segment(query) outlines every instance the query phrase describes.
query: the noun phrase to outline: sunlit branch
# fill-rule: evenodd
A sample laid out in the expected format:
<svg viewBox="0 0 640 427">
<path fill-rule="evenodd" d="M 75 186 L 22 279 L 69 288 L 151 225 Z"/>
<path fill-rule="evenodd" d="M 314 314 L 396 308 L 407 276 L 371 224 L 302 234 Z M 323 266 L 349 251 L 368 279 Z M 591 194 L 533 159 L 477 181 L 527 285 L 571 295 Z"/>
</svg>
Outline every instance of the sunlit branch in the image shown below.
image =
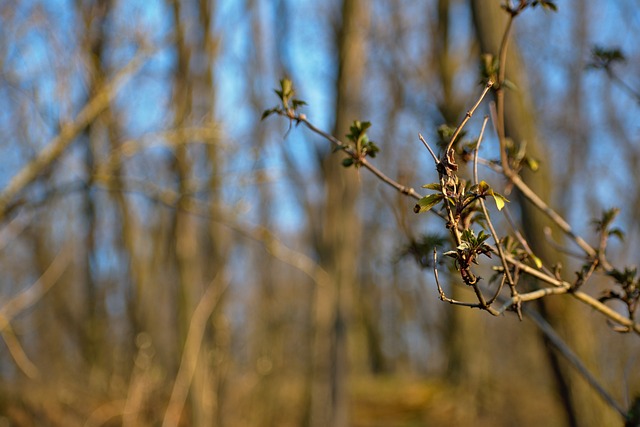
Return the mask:
<svg viewBox="0 0 640 427">
<path fill-rule="evenodd" d="M 445 151 L 445 156 L 452 147 L 461 131 L 464 127 L 468 121 L 473 115 L 475 111 L 479 106 L 482 102 L 486 95 L 494 84 L 490 79 L 485 85 L 484 89 L 480 96 L 476 102 L 471 109 L 467 111 L 464 118 L 455 131 Z"/>
</svg>

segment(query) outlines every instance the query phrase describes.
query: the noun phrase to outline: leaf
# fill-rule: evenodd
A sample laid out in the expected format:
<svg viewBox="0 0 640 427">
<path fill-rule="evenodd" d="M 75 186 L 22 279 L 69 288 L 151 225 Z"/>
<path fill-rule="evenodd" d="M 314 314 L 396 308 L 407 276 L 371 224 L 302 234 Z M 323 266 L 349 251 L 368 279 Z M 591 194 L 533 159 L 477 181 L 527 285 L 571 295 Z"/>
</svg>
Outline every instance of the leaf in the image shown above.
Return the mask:
<svg viewBox="0 0 640 427">
<path fill-rule="evenodd" d="M 526 165 L 531 171 L 536 172 L 539 168 L 539 162 L 535 159 L 527 157 L 525 157 L 524 161 Z"/>
<path fill-rule="evenodd" d="M 613 236 L 617 237 L 620 241 L 623 241 L 625 237 L 625 235 L 623 231 L 621 229 L 617 228 L 614 228 L 609 231 L 609 236 Z"/>
<path fill-rule="evenodd" d="M 280 80 L 281 88 L 281 89 L 280 93 L 283 98 L 287 98 L 291 96 L 293 93 L 293 84 L 291 80 L 287 78 L 285 78 Z"/>
<path fill-rule="evenodd" d="M 429 183 L 431 184 L 426 184 L 421 187 L 424 188 L 436 191 L 442 191 L 442 187 L 441 184 L 437 183 Z"/>
<path fill-rule="evenodd" d="M 487 192 L 492 192 L 492 190 L 488 183 L 486 181 L 483 180 L 477 185 L 476 189 L 477 193 L 481 195 L 487 194 Z"/>
<path fill-rule="evenodd" d="M 479 244 L 485 242 L 490 236 L 490 234 L 487 234 L 483 231 L 485 230 L 480 230 L 480 231 L 477 237 L 477 243 Z"/>
<path fill-rule="evenodd" d="M 276 108 L 269 109 L 264 111 L 261 117 L 261 120 L 263 120 L 267 118 L 269 116 L 279 111 L 279 108 L 276 107 Z"/>
<path fill-rule="evenodd" d="M 363 132 L 364 132 L 369 128 L 372 126 L 371 122 L 366 121 L 364 122 L 360 122 L 361 124 L 360 130 Z"/>
<path fill-rule="evenodd" d="M 550 10 L 556 12 L 557 10 L 557 6 L 554 1 L 548 0 L 536 0 L 531 3 L 534 8 L 539 5 L 544 9 L 546 10 Z"/>
<path fill-rule="evenodd" d="M 354 163 L 354 159 L 350 157 L 349 157 L 342 159 L 342 166 L 345 167 L 349 167 L 353 165 Z"/>
<path fill-rule="evenodd" d="M 429 211 L 443 199 L 443 194 L 431 194 L 420 199 L 414 207 L 414 213 L 420 213 Z"/>
<path fill-rule="evenodd" d="M 443 255 L 455 258 L 459 257 L 457 251 L 449 250 L 451 251 L 444 252 Z"/>
<path fill-rule="evenodd" d="M 367 155 L 372 158 L 375 158 L 376 154 L 379 152 L 379 148 L 373 141 L 369 141 L 364 144 L 362 153 L 363 155 Z"/>
<path fill-rule="evenodd" d="M 594 46 L 592 49 L 592 60 L 587 64 L 587 68 L 596 69 L 606 69 L 610 68 L 613 63 L 618 62 L 622 62 L 626 61 L 626 57 L 619 48 L 607 48 L 600 46 Z"/>
<path fill-rule="evenodd" d="M 536 256 L 532 254 L 531 253 L 530 257 L 535 264 L 538 269 L 542 268 L 542 263 L 541 259 Z"/>
<path fill-rule="evenodd" d="M 623 273 L 621 270 L 614 269 L 606 274 L 611 277 L 618 283 L 624 287 L 628 286 L 634 283 L 636 279 L 637 272 L 637 268 L 635 267 L 632 268 L 626 267 Z"/>
<path fill-rule="evenodd" d="M 505 202 L 509 202 L 509 200 L 501 194 L 491 191 L 491 195 L 492 195 L 496 204 L 497 209 L 500 211 L 502 210 L 505 204 Z"/>
<path fill-rule="evenodd" d="M 307 105 L 307 104 L 305 101 L 297 99 L 293 99 L 292 101 L 292 105 L 294 109 L 296 109 L 300 106 Z"/>
<path fill-rule="evenodd" d="M 458 245 L 456 249 L 460 251 L 464 251 L 471 248 L 467 242 L 463 242 L 459 245 Z"/>
</svg>

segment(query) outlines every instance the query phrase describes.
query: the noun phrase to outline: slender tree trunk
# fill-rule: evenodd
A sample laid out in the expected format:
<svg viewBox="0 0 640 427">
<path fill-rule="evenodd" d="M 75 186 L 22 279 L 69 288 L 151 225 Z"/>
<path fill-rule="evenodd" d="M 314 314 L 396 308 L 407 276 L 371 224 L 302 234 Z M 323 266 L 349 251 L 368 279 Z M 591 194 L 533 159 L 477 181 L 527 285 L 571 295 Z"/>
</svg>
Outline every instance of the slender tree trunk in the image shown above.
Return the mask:
<svg viewBox="0 0 640 427">
<path fill-rule="evenodd" d="M 545 347 L 549 365 L 555 377 L 557 393 L 563 404 L 566 414 L 567 426 L 591 426 L 614 425 L 618 422 L 616 414 L 602 402 L 600 398 L 559 354 L 540 336 L 541 342 Z M 537 134 L 534 110 L 529 94 L 525 71 L 517 53 L 517 43 L 511 39 L 506 71 L 507 79 L 515 83 L 519 90 L 505 92 L 505 135 L 518 144 L 526 142 L 527 153 L 534 158 L 546 159 L 545 150 Z M 581 356 L 588 366 L 595 367 L 593 357 L 596 343 L 576 305 L 567 298 L 545 298 L 540 301 L 540 310 L 546 318 L 563 336 L 572 349 Z M 472 0 L 473 17 L 482 52 L 498 54 L 499 45 L 506 23 L 507 14 L 499 7 L 499 1 L 491 2 Z M 541 239 L 541 230 L 552 225 L 545 215 L 536 209 L 524 199 L 519 199 L 520 203 L 522 227 L 533 252 L 549 265 L 564 258 Z M 524 169 L 522 176 L 529 186 L 544 200 L 553 203 L 552 175 L 548 163 L 543 161 L 539 170 L 533 174 Z"/>
<path fill-rule="evenodd" d="M 357 283 L 358 246 L 361 235 L 361 222 L 356 206 L 359 189 L 358 175 L 355 169 L 345 170 L 336 155 L 329 153 L 322 160 L 325 188 L 325 195 L 320 253 L 322 265 L 333 280 L 331 289 L 317 289 L 316 304 L 317 320 L 315 357 L 316 363 L 315 372 L 317 376 L 312 405 L 312 426 L 332 425 L 338 427 L 347 426 L 349 421 L 347 384 L 348 370 L 348 331 L 352 327 L 354 304 L 353 298 Z M 353 120 L 360 119 L 362 91 L 361 83 L 364 77 L 366 60 L 366 41 L 369 18 L 368 2 L 360 0 L 344 0 L 342 4 L 342 22 L 337 39 L 338 53 L 338 69 L 335 107 L 336 117 L 333 134 L 341 138 L 349 132 L 349 125 Z"/>
<path fill-rule="evenodd" d="M 102 347 L 105 341 L 105 322 L 106 312 L 103 305 L 103 295 L 96 273 L 98 264 L 96 235 L 97 231 L 98 217 L 95 191 L 92 177 L 98 160 L 94 152 L 99 145 L 99 125 L 91 123 L 82 134 L 82 138 L 85 143 L 84 151 L 87 180 L 87 185 L 83 193 L 82 209 L 85 223 L 84 242 L 85 246 L 84 273 L 84 283 L 86 295 L 85 307 L 87 315 L 86 319 L 83 323 L 86 329 L 86 344 L 84 350 L 85 356 L 90 366 L 97 367 L 105 358 L 105 353 Z M 107 17 L 111 8 L 111 2 L 107 0 L 101 0 L 85 4 L 77 4 L 83 20 L 84 33 L 86 38 L 83 42 L 88 65 L 88 99 L 91 99 L 104 82 L 103 64 L 104 45 L 107 38 L 105 28 L 107 24 Z"/>
</svg>

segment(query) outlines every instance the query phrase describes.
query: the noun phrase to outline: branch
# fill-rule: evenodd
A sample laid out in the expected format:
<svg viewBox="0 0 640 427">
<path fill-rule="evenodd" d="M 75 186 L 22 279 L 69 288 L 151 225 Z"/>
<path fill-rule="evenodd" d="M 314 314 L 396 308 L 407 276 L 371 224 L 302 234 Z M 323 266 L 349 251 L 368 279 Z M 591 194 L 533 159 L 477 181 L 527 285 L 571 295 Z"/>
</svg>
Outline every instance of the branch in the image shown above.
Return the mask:
<svg viewBox="0 0 640 427">
<path fill-rule="evenodd" d="M 362 158 L 358 160 L 359 164 L 370 171 L 382 181 L 401 193 L 409 196 L 417 200 L 423 197 L 412 188 L 401 184 L 386 175 L 374 166 L 365 158 Z M 340 140 L 318 128 L 308 121 L 304 115 L 300 115 L 295 117 L 296 120 L 305 124 L 305 126 L 315 133 L 323 137 L 340 149 L 346 152 L 350 155 L 353 155 Z"/>
<path fill-rule="evenodd" d="M 16 295 L 3 305 L 0 309 L 0 332 L 8 327 L 12 319 L 19 314 L 36 303 L 55 285 L 70 263 L 72 254 L 71 243 L 67 243 L 58 253 L 50 265 L 38 280 L 29 287 Z"/>
<path fill-rule="evenodd" d="M 445 156 L 452 147 L 459 134 L 479 106 L 486 95 L 493 85 L 494 83 L 490 80 L 488 80 L 483 91 L 477 101 L 474 105 L 470 110 L 466 112 L 465 117 L 456 129 L 445 151 Z"/>
<path fill-rule="evenodd" d="M 180 418 L 195 372 L 208 319 L 212 314 L 222 294 L 227 289 L 226 284 L 221 290 L 216 285 L 219 277 L 215 277 L 209 285 L 205 293 L 200 300 L 191 318 L 183 351 L 180 366 L 173 387 L 169 403 L 167 407 L 162 425 L 163 427 L 178 426 Z"/>
<path fill-rule="evenodd" d="M 525 314 L 543 333 L 547 337 L 551 343 L 580 374 L 603 399 L 623 417 L 626 417 L 627 413 L 623 407 L 604 389 L 595 377 L 581 361 L 579 357 L 575 354 L 542 316 L 537 312 L 524 308 Z"/>
<path fill-rule="evenodd" d="M 11 203 L 15 196 L 28 186 L 51 164 L 60 157 L 65 150 L 83 130 L 101 114 L 111 103 L 126 81 L 132 77 L 145 61 L 147 56 L 144 52 L 135 56 L 109 83 L 105 84 L 83 108 L 72 123 L 63 124 L 59 134 L 54 138 L 27 164 L 15 175 L 0 194 L 0 219 L 4 218 L 11 209 Z"/>
<path fill-rule="evenodd" d="M 498 252 L 503 268 L 503 273 L 511 290 L 512 299 L 516 299 L 518 293 L 516 289 L 514 281 L 509 271 L 508 264 L 503 252 L 501 241 L 494 227 L 484 201 L 481 197 L 479 200 L 483 213 L 485 217 L 492 236 L 495 242 L 497 252 Z M 482 141 L 486 125 L 488 120 L 488 116 L 485 116 L 475 150 L 473 169 L 474 179 L 474 184 L 478 186 L 479 182 L 477 167 L 478 152 Z M 522 319 L 519 301 L 514 302 L 519 318 Z M 498 295 L 504 282 L 503 280 L 499 289 L 488 303 L 491 304 Z"/>
<path fill-rule="evenodd" d="M 560 288 L 567 288 L 562 291 L 543 291 L 552 294 L 566 293 L 573 296 L 602 314 L 612 321 L 624 327 L 626 331 L 634 331 L 640 335 L 640 324 L 635 322 L 631 319 L 625 317 L 589 295 L 571 289 L 573 285 L 523 263 L 510 255 L 504 254 L 505 260 L 522 271 L 544 282 Z M 574 233 L 568 223 L 535 194 L 517 175 L 513 174 L 515 186 L 522 186 L 523 194 L 530 197 L 532 202 L 546 213 L 586 252 L 595 254 L 595 250 L 581 238 Z M 401 193 L 420 200 L 420 195 L 411 188 L 403 185 L 390 178 L 371 164 L 365 158 L 361 160 L 361 165 L 373 172 L 377 177 Z M 321 130 L 308 121 L 305 115 L 295 115 L 291 116 L 284 113 L 279 113 L 291 120 L 302 122 L 312 131 L 323 137 L 339 148 L 351 155 L 342 142 L 333 136 Z M 501 311 L 493 308 L 487 303 L 478 287 L 474 287 L 474 291 L 478 297 L 479 303 L 468 303 L 452 300 L 440 293 L 441 299 L 452 304 L 484 309 L 494 315 L 499 315 Z M 543 297 L 542 293 L 538 294 L 533 293 L 527 296 L 528 301 Z M 489 164 L 495 170 L 504 174 L 504 169 L 497 165 Z M 441 214 L 432 209 L 431 211 L 442 217 Z M 511 301 L 512 305 L 517 301 L 517 297 Z M 443 291 L 440 287 L 439 292 Z"/>
</svg>

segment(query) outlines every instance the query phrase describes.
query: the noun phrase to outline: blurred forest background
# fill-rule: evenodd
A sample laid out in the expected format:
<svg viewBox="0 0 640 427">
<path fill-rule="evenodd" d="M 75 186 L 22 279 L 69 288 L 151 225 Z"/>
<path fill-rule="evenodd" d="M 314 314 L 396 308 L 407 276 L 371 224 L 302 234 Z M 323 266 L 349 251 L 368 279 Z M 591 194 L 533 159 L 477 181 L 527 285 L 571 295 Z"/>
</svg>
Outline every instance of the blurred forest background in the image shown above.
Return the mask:
<svg viewBox="0 0 640 427">
<path fill-rule="evenodd" d="M 438 179 L 431 159 L 416 137 L 419 131 L 432 142 L 441 123 L 456 125 L 480 94 L 479 67 L 481 53 L 496 52 L 506 18 L 497 1 L 238 0 L 128 1 L 100 0 L 1 0 L 0 5 L 0 334 L 0 426 L 427 426 L 622 426 L 622 418 L 558 355 L 529 320 L 510 315 L 494 318 L 486 313 L 440 303 L 428 262 L 416 254 L 426 232 L 446 234 L 438 217 L 412 214 L 414 201 L 392 191 L 363 170 L 344 169 L 326 141 L 279 118 L 260 121 L 262 111 L 278 103 L 272 90 L 285 74 L 296 83 L 310 121 L 341 139 L 354 119 L 372 121 L 370 135 L 382 149 L 374 163 L 402 183 L 415 187 Z M 558 13 L 533 8 L 517 19 L 507 77 L 518 85 L 506 124 L 512 137 L 527 141 L 528 153 L 540 160 L 541 171 L 525 178 L 588 240 L 597 241 L 590 221 L 614 205 L 622 209 L 616 225 L 627 233 L 624 243 L 613 241 L 608 258 L 619 267 L 638 262 L 639 229 L 640 102 L 617 78 L 640 90 L 640 1 L 590 1 L 558 1 Z M 613 332 L 603 317 L 563 295 L 531 306 L 543 314 L 611 394 L 626 409 L 640 390 L 640 338 Z M 540 220 L 511 194 L 510 209 L 548 266 L 561 258 L 546 244 Z M 628 60 L 614 67 L 615 75 L 587 69 L 593 46 L 619 47 Z M 467 291 L 452 278 L 443 278 L 447 291 L 464 299 Z M 572 280 L 580 262 L 565 258 L 562 273 Z M 482 156 L 497 158 L 495 135 L 489 135 Z M 504 183 L 487 169 L 480 172 L 502 192 Z M 599 296 L 599 277 L 585 290 Z M 473 119 L 468 131 L 477 134 L 481 119 Z"/>
</svg>

